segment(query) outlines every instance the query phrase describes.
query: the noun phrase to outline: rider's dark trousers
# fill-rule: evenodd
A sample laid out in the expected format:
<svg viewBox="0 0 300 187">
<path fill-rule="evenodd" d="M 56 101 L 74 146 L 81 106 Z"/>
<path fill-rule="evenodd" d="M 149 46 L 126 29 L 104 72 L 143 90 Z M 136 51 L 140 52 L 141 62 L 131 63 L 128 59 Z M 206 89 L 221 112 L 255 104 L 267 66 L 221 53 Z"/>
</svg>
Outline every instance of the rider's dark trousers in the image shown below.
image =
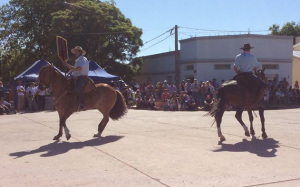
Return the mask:
<svg viewBox="0 0 300 187">
<path fill-rule="evenodd" d="M 75 91 L 78 97 L 78 99 L 80 103 L 80 104 L 84 104 L 84 98 L 83 91 L 88 82 L 88 77 L 86 76 L 79 76 L 75 78 Z"/>
</svg>

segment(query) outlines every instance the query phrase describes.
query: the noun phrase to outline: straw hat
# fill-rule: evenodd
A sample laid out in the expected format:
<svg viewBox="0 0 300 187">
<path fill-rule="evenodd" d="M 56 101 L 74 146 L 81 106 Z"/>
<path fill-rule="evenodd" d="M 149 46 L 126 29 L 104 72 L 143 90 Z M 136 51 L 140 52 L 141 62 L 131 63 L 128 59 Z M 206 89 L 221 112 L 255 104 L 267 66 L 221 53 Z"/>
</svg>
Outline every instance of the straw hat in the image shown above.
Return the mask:
<svg viewBox="0 0 300 187">
<path fill-rule="evenodd" d="M 71 51 L 74 55 L 75 53 L 75 51 L 80 51 L 82 55 L 85 55 L 86 53 L 86 51 L 81 48 L 83 47 L 77 46 L 75 48 L 71 49 Z"/>
</svg>

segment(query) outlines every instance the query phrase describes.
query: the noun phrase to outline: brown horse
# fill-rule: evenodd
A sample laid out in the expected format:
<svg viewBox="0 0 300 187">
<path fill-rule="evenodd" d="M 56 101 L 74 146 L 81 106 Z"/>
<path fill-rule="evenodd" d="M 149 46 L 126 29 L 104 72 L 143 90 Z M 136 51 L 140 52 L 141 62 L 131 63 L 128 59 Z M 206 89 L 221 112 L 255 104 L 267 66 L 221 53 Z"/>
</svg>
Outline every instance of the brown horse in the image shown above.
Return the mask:
<svg viewBox="0 0 300 187">
<path fill-rule="evenodd" d="M 225 111 L 227 106 L 232 105 L 236 106 L 236 113 L 235 117 L 245 130 L 245 135 L 249 137 L 251 132 L 254 137 L 255 133 L 253 127 L 253 117 L 252 110 L 256 108 L 258 109 L 260 117 L 262 128 L 262 136 L 264 139 L 268 137 L 265 131 L 264 105 L 255 106 L 254 104 L 256 100 L 257 94 L 257 90 L 250 91 L 244 84 L 240 84 L 235 80 L 231 80 L 222 84 L 218 91 L 218 97 L 211 110 L 208 114 L 209 115 L 215 118 L 215 122 L 217 123 L 218 133 L 221 142 L 226 140 L 221 131 L 221 125 L 222 117 Z M 250 134 L 248 128 L 242 120 L 242 114 L 245 108 L 248 112 L 250 123 Z M 265 80 L 264 69 L 262 70 L 255 71 L 255 74 L 263 80 Z M 247 83 L 250 84 L 252 83 Z"/>
<path fill-rule="evenodd" d="M 55 105 L 59 115 L 59 132 L 54 138 L 54 140 L 58 140 L 63 134 L 63 127 L 64 129 L 67 140 L 69 140 L 71 136 L 70 132 L 66 125 L 66 121 L 75 111 L 76 113 L 79 103 L 77 97 L 75 93 L 71 93 L 67 91 L 67 81 L 66 77 L 59 72 L 52 66 L 46 66 L 41 69 L 39 75 L 39 87 L 48 87 L 52 86 L 52 89 L 55 100 Z M 107 84 L 102 84 L 97 84 L 95 88 L 91 91 L 84 94 L 85 106 L 86 110 L 93 109 L 97 109 L 103 114 L 103 118 L 98 126 L 98 133 L 95 134 L 94 137 L 100 137 L 109 120 L 109 117 L 114 120 L 118 120 L 127 113 L 127 106 L 121 93 L 113 88 Z"/>
</svg>

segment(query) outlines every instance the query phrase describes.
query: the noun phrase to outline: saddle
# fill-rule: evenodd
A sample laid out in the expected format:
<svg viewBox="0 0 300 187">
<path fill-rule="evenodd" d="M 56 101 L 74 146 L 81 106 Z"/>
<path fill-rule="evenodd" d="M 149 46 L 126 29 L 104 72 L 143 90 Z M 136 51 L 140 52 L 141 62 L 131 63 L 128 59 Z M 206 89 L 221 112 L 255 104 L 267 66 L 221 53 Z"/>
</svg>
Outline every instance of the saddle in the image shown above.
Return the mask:
<svg viewBox="0 0 300 187">
<path fill-rule="evenodd" d="M 256 95 L 261 87 L 261 85 L 260 84 L 252 73 L 245 72 L 237 74 L 233 78 L 233 80 L 236 80 L 237 84 L 243 86 L 247 89 L 249 93 Z"/>
<path fill-rule="evenodd" d="M 74 77 L 68 77 L 67 82 L 67 91 L 70 93 L 75 93 L 75 86 L 76 82 Z M 96 87 L 94 81 L 92 79 L 88 78 L 89 79 L 88 82 L 85 87 L 83 91 L 83 93 L 88 93 L 95 89 Z"/>
</svg>

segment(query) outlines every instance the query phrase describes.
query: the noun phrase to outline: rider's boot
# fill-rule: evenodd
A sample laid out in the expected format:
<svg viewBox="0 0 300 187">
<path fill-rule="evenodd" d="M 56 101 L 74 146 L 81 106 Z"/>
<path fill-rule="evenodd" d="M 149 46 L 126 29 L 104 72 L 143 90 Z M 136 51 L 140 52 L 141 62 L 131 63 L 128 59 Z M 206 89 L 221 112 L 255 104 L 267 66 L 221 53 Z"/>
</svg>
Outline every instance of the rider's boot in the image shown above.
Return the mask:
<svg viewBox="0 0 300 187">
<path fill-rule="evenodd" d="M 85 110 L 84 99 L 82 92 L 81 94 L 78 94 L 79 105 L 78 110 L 79 111 L 84 111 Z"/>
</svg>

